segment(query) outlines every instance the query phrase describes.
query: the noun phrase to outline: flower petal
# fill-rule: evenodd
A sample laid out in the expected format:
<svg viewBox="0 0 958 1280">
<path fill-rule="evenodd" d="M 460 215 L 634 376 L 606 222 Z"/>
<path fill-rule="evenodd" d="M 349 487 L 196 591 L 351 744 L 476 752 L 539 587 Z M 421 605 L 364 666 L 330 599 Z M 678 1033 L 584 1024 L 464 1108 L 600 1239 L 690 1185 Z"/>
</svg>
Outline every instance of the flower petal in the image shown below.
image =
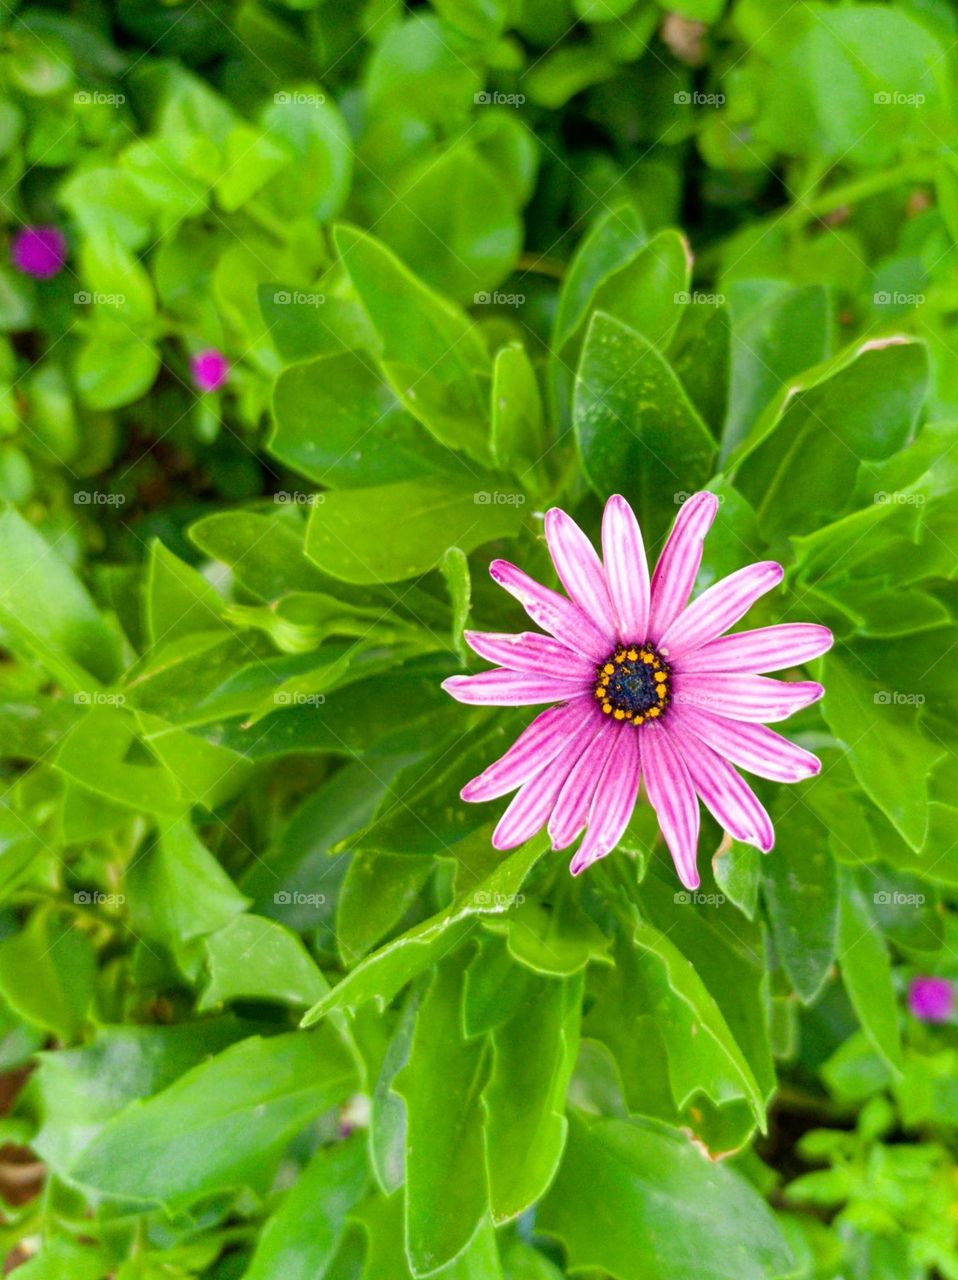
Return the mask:
<svg viewBox="0 0 958 1280">
<path fill-rule="evenodd" d="M 816 756 L 762 725 L 738 721 L 678 704 L 671 709 L 670 718 L 674 717 L 683 728 L 699 737 L 715 751 L 740 767 L 757 776 L 786 783 L 794 783 L 819 773 L 822 764 Z"/>
<path fill-rule="evenodd" d="M 654 644 L 682 611 L 689 599 L 702 558 L 704 539 L 710 528 L 718 508 L 718 498 L 713 494 L 704 491 L 695 494 L 686 500 L 680 509 L 658 561 L 651 580 L 648 637 Z"/>
<path fill-rule="evenodd" d="M 545 827 L 566 778 L 579 757 L 586 749 L 600 726 L 594 718 L 564 744 L 563 748 L 547 768 L 543 769 L 522 786 L 508 806 L 493 833 L 492 843 L 495 848 L 502 850 L 513 848 L 523 843 Z"/>
<path fill-rule="evenodd" d="M 553 508 L 546 512 L 544 525 L 547 544 L 559 578 L 572 601 L 607 634 L 615 633 L 615 617 L 602 564 L 590 540 L 571 517 L 559 508 Z"/>
<path fill-rule="evenodd" d="M 553 849 L 565 848 L 574 841 L 585 826 L 598 782 L 610 753 L 617 749 L 617 742 L 623 735 L 623 725 L 609 719 L 604 719 L 599 731 L 579 758 L 567 777 L 559 794 L 548 823 L 548 829 Z"/>
<path fill-rule="evenodd" d="M 471 648 L 482 657 L 510 670 L 534 672 L 543 675 L 553 675 L 561 679 L 580 681 L 587 685 L 594 684 L 596 664 L 591 660 L 569 649 L 558 640 L 534 632 L 514 633 L 488 633 L 465 631 L 464 636 Z"/>
<path fill-rule="evenodd" d="M 682 884 L 689 889 L 698 889 L 700 880 L 696 865 L 700 817 L 698 803 L 687 768 L 661 726 L 649 725 L 642 729 L 641 762 L 649 799 L 656 812 L 660 828 Z"/>
<path fill-rule="evenodd" d="M 788 682 L 757 675 L 718 673 L 683 673 L 673 681 L 673 696 L 676 704 L 743 721 L 770 722 L 783 720 L 822 697 L 824 690 L 820 683 L 808 681 Z"/>
<path fill-rule="evenodd" d="M 575 604 L 558 593 L 537 583 L 520 569 L 504 560 L 494 560 L 490 566 L 490 576 L 521 603 L 534 622 L 570 648 L 598 662 L 606 656 L 615 643 L 614 633 L 604 631 Z"/>
<path fill-rule="evenodd" d="M 586 731 L 590 722 L 597 728 L 598 721 L 595 709 L 583 699 L 576 699 L 547 709 L 539 714 L 522 732 L 508 750 L 461 790 L 461 799 L 474 803 L 492 800 L 515 790 L 548 767 L 572 738 Z"/>
<path fill-rule="evenodd" d="M 793 623 L 771 626 L 722 636 L 683 656 L 680 665 L 682 671 L 697 671 L 764 673 L 802 664 L 826 652 L 833 645 L 833 635 L 828 628 L 814 624 Z"/>
<path fill-rule="evenodd" d="M 742 617 L 759 597 L 780 583 L 784 574 L 782 566 L 772 561 L 764 561 L 744 567 L 716 583 L 704 592 L 683 611 L 660 637 L 657 647 L 671 659 L 677 659 L 719 636 Z"/>
<path fill-rule="evenodd" d="M 619 495 L 612 495 L 605 505 L 602 527 L 602 545 L 608 583 L 621 641 L 643 643 L 647 637 L 649 617 L 650 587 L 648 565 L 640 527 L 629 503 Z"/>
<path fill-rule="evenodd" d="M 693 786 L 701 799 L 723 829 L 736 839 L 768 852 L 774 844 L 774 829 L 769 815 L 750 787 L 732 766 L 694 734 L 671 726 L 667 732 L 689 771 Z"/>
<path fill-rule="evenodd" d="M 640 732 L 628 728 L 619 737 L 596 787 L 589 814 L 587 832 L 570 865 L 571 874 L 577 875 L 594 862 L 605 856 L 615 848 L 629 821 L 635 805 L 640 781 Z"/>
<path fill-rule="evenodd" d="M 566 700 L 589 693 L 589 689 L 577 681 L 564 680 L 554 676 L 512 671 L 498 668 L 469 676 L 453 676 L 442 682 L 442 688 L 455 699 L 465 704 L 519 706 Z"/>
</svg>

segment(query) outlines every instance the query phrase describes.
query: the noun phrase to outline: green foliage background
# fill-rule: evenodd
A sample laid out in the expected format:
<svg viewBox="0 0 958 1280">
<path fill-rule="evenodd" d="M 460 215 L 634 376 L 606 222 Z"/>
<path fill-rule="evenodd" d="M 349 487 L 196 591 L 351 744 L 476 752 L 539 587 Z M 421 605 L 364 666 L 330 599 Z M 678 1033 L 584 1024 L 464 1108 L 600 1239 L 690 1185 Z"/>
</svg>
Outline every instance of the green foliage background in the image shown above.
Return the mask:
<svg viewBox="0 0 958 1280">
<path fill-rule="evenodd" d="M 880 4 L 731 0 L 483 0 L 335 3 L 331 0 L 88 0 L 0 13 L 0 164 L 4 228 L 58 223 L 68 234 L 68 265 L 51 281 L 0 268 L 0 753 L 0 1061 L 10 1102 L 0 1126 L 1 1247 L 24 1280 L 234 1280 L 559 1280 L 721 1280 L 958 1277 L 958 1035 L 910 1016 L 904 990 L 917 973 L 958 978 L 955 664 L 958 555 L 958 126 L 954 98 L 958 17 L 944 0 Z M 828 695 L 788 728 L 825 760 L 821 777 L 795 788 L 762 786 L 779 838 L 767 859 L 704 827 L 702 895 L 681 894 L 644 806 L 619 851 L 574 883 L 541 838 L 504 857 L 488 841 L 499 805 L 463 806 L 457 794 L 529 717 L 454 704 L 438 681 L 469 664 L 461 628 L 518 629 L 520 613 L 484 572 L 499 554 L 548 579 L 540 516 L 558 501 L 595 534 L 604 497 L 624 492 L 656 549 L 685 494 L 706 485 L 722 498 L 699 587 L 755 558 L 781 558 L 787 580 L 753 620 L 818 619 L 838 640 L 814 671 Z M 221 391 L 197 394 L 188 361 L 205 348 L 224 350 L 232 369 Z"/>
</svg>

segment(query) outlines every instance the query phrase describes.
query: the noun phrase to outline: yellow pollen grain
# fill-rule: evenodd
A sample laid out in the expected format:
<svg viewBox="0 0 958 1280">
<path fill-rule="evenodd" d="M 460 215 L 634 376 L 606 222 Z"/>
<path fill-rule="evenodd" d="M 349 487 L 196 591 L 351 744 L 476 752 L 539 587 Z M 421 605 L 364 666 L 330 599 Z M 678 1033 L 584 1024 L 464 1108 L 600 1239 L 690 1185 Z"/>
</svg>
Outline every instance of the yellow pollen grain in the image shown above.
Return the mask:
<svg viewBox="0 0 958 1280">
<path fill-rule="evenodd" d="M 655 681 L 662 683 L 666 682 L 668 679 L 668 673 L 661 671 L 656 671 L 654 675 Z"/>
<path fill-rule="evenodd" d="M 620 721 L 625 718 L 625 712 L 621 708 L 617 708 L 614 712 L 614 718 Z"/>
<path fill-rule="evenodd" d="M 641 725 L 644 720 L 644 716 L 640 715 L 636 715 L 634 721 L 635 725 Z"/>
<path fill-rule="evenodd" d="M 603 668 L 603 672 L 608 675 L 614 674 L 615 668 L 613 664 L 607 663 Z"/>
<path fill-rule="evenodd" d="M 660 708 L 656 706 L 649 709 L 647 715 L 652 718 L 658 717 L 660 714 Z"/>
<path fill-rule="evenodd" d="M 642 655 L 642 660 L 645 664 L 649 665 L 653 664 L 655 660 L 652 655 L 647 653 L 643 651 Z"/>
<path fill-rule="evenodd" d="M 606 714 L 609 714 L 612 710 L 611 703 L 605 702 L 602 707 L 602 711 Z"/>
<path fill-rule="evenodd" d="M 630 661 L 636 661 L 638 657 L 638 652 L 634 649 L 628 649 L 627 656 Z"/>
</svg>

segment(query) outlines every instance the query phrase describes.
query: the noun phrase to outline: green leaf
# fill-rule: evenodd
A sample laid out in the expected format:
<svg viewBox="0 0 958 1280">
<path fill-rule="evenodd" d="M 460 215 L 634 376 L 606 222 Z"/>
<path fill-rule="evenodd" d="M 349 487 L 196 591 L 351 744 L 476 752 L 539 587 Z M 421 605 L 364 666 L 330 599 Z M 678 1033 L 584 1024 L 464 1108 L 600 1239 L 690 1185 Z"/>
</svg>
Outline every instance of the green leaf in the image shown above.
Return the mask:
<svg viewBox="0 0 958 1280">
<path fill-rule="evenodd" d="M 903 1069 L 898 1011 L 888 951 L 873 912 L 850 871 L 843 868 L 841 875 L 841 900 L 838 945 L 838 958 L 845 988 L 866 1035 L 888 1066 L 897 1073 Z"/>
<path fill-rule="evenodd" d="M 497 352 L 493 370 L 491 448 L 494 465 L 507 469 L 513 469 L 526 481 L 541 461 L 543 453 L 543 428 L 541 399 L 535 371 L 521 343 L 512 343 Z"/>
<path fill-rule="evenodd" d="M 152 938 L 170 943 L 183 942 L 220 930 L 249 905 L 249 899 L 241 895 L 219 863 L 195 834 L 188 820 L 182 817 L 163 824 L 151 848 L 128 869 L 124 883 L 130 900 L 130 913 L 134 928 Z"/>
<path fill-rule="evenodd" d="M 776 834 L 775 848 L 762 864 L 762 885 L 776 951 L 797 995 L 806 1004 L 811 1003 L 820 991 L 835 959 L 839 912 L 838 878 L 836 867 L 829 848 L 827 827 L 806 805 L 789 798 L 780 802 L 771 810 Z"/>
<path fill-rule="evenodd" d="M 336 919 L 337 940 L 340 953 L 348 965 L 356 963 L 391 929 L 399 923 L 418 898 L 423 887 L 434 871 L 434 865 L 429 859 L 417 856 L 365 851 L 359 848 L 351 858 L 342 885 Z"/>
<path fill-rule="evenodd" d="M 54 768 L 90 793 L 119 806 L 153 814 L 170 816 L 182 810 L 184 801 L 172 775 L 152 758 L 138 742 L 130 718 L 118 706 L 92 705 L 61 742 L 53 761 Z M 80 694 L 76 697 L 89 702 L 90 694 Z"/>
<path fill-rule="evenodd" d="M 492 1031 L 492 1069 L 482 1097 L 485 1114 L 485 1144 L 489 1181 L 489 1203 L 493 1221 L 498 1224 L 511 1220 L 531 1206 L 545 1193 L 558 1167 L 566 1137 L 565 1094 L 577 1056 L 583 987 L 582 977 L 567 980 L 537 979 L 525 985 L 523 998 L 510 1018 Z"/>
<path fill-rule="evenodd" d="M 501 283 L 515 265 L 521 248 L 522 228 L 512 200 L 499 175 L 467 146 L 460 143 L 439 155 L 429 158 L 403 175 L 394 198 L 376 227 L 383 240 L 428 284 L 461 302 L 484 301 L 483 293 Z"/>
<path fill-rule="evenodd" d="M 47 1029 L 62 1040 L 72 1040 L 84 1025 L 93 996 L 96 970 L 96 955 L 90 938 L 74 924 L 64 921 L 43 909 L 33 914 L 26 928 L 0 942 L 0 991 L 13 1010 L 30 1024 Z"/>
<path fill-rule="evenodd" d="M 399 581 L 422 574 L 436 567 L 449 546 L 455 545 L 468 552 L 492 539 L 516 535 L 522 523 L 521 495 L 482 491 L 448 480 L 419 479 L 389 485 L 328 493 L 312 513 L 306 538 L 306 554 L 325 572 L 344 581 L 367 585 Z"/>
<path fill-rule="evenodd" d="M 597 312 L 589 326 L 576 379 L 574 425 L 585 471 L 595 491 L 604 497 L 608 493 L 612 476 L 625 478 L 624 491 L 637 508 L 646 536 L 660 531 L 662 506 L 702 487 L 710 475 L 716 444 L 669 365 L 648 340 L 605 313 Z"/>
<path fill-rule="evenodd" d="M 133 403 L 150 390 L 160 369 L 161 361 L 159 351 L 139 335 L 122 331 L 93 332 L 79 351 L 74 371 L 78 393 L 82 404 L 92 410 L 111 410 Z"/>
<path fill-rule="evenodd" d="M 87 683 L 79 667 L 102 681 L 113 679 L 120 664 L 118 639 L 102 619 L 88 593 L 55 548 L 11 507 L 0 512 L 0 621 L 14 646 L 34 655 L 71 689 L 83 689 Z"/>
<path fill-rule="evenodd" d="M 576 1118 L 570 1124 L 569 1142 L 557 1179 L 542 1204 L 536 1221 L 540 1230 L 563 1241 L 572 1272 L 594 1268 L 620 1280 L 700 1280 L 771 1280 L 793 1274 L 793 1261 L 771 1213 L 754 1189 L 736 1173 L 707 1159 L 682 1133 L 649 1121 L 602 1119 L 588 1127 Z"/>
<path fill-rule="evenodd" d="M 223 599 L 203 576 L 168 549 L 157 538 L 151 545 L 146 581 L 145 602 L 145 629 L 152 646 L 173 641 L 181 636 L 219 626 L 225 605 Z"/>
<path fill-rule="evenodd" d="M 461 1035 L 461 995 L 465 964 L 461 954 L 440 964 L 420 1009 L 408 1061 L 392 1085 L 406 1103 L 407 1121 L 405 1200 L 406 1246 L 413 1273 L 425 1276 L 450 1262 L 468 1246 L 489 1212 L 483 1149 L 483 1110 L 480 1097 L 487 1068 L 483 1042 L 466 1042 Z"/>
<path fill-rule="evenodd" d="M 310 1026 L 334 1009 L 354 1009 L 371 999 L 376 999 L 382 1009 L 406 983 L 438 961 L 467 931 L 474 916 L 501 914 L 513 903 L 525 877 L 543 852 L 544 841 L 537 837 L 507 856 L 497 868 L 475 886 L 467 889 L 449 906 L 388 943 L 364 960 L 306 1014 L 301 1025 Z"/>
<path fill-rule="evenodd" d="M 133 1103 L 109 1122 L 83 1153 L 70 1175 L 76 1182 L 110 1196 L 176 1208 L 223 1189 L 268 1183 L 271 1166 L 290 1138 L 322 1112 L 344 1099 L 355 1084 L 355 1070 L 341 1041 L 329 1027 L 313 1034 L 291 1033 L 267 1039 L 252 1036 L 199 1065 L 148 1101 Z"/>
<path fill-rule="evenodd" d="M 320 1148 L 300 1175 L 278 1210 L 267 1222 L 260 1237 L 249 1269 L 244 1274 L 246 1280 L 273 1280 L 281 1275 L 284 1280 L 321 1280 L 335 1274 L 330 1269 L 343 1236 L 348 1216 L 362 1194 L 367 1178 L 367 1165 L 363 1141 L 357 1136 L 345 1142 Z"/>
<path fill-rule="evenodd" d="M 328 989 L 325 979 L 297 935 L 271 920 L 253 915 L 236 915 L 222 928 L 206 936 L 203 942 L 211 977 L 197 1008 L 202 1011 L 237 998 L 249 998 L 283 1002 L 296 1006 L 308 1006 L 316 1002 Z"/>
<path fill-rule="evenodd" d="M 595 292 L 601 283 L 626 263 L 632 261 L 647 239 L 640 215 L 632 204 L 621 204 L 604 211 L 582 239 L 565 272 L 559 296 L 553 335 L 553 348 L 560 353 L 594 307 Z"/>
</svg>

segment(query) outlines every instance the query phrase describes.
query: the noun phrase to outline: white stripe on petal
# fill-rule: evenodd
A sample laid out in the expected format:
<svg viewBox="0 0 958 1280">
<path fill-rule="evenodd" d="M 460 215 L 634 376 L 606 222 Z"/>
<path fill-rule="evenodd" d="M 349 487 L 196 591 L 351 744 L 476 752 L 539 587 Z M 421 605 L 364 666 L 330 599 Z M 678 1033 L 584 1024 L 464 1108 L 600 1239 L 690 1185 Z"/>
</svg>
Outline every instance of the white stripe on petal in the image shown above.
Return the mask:
<svg viewBox="0 0 958 1280">
<path fill-rule="evenodd" d="M 737 721 L 682 705 L 672 705 L 669 714 L 686 730 L 695 734 L 717 752 L 740 767 L 757 776 L 785 783 L 794 783 L 819 773 L 822 765 L 818 758 L 774 731 L 759 724 Z"/>
<path fill-rule="evenodd" d="M 719 636 L 742 617 L 759 597 L 780 583 L 784 572 L 782 566 L 772 561 L 764 561 L 744 567 L 716 583 L 689 605 L 661 636 L 658 645 L 661 652 L 671 660 L 680 660 L 684 655 Z"/>
<path fill-rule="evenodd" d="M 505 850 L 522 844 L 546 826 L 559 793 L 570 771 L 581 754 L 588 746 L 600 726 L 594 720 L 565 744 L 564 748 L 550 764 L 522 786 L 505 811 L 492 836 L 492 843 L 495 848 Z"/>
<path fill-rule="evenodd" d="M 597 662 L 607 656 L 615 641 L 615 634 L 603 630 L 576 605 L 565 597 L 536 582 L 517 567 L 504 560 L 494 560 L 490 566 L 490 573 L 494 580 L 518 600 L 535 623 L 572 649 Z"/>
<path fill-rule="evenodd" d="M 563 784 L 548 823 L 548 830 L 554 850 L 564 848 L 572 843 L 585 826 L 599 779 L 611 752 L 618 750 L 618 744 L 622 737 L 635 732 L 630 725 L 625 732 L 623 725 L 606 717 L 596 736 L 579 758 Z"/>
<path fill-rule="evenodd" d="M 833 636 L 828 628 L 816 624 L 792 623 L 771 626 L 722 636 L 683 656 L 678 665 L 682 671 L 744 672 L 756 674 L 780 670 L 809 661 L 830 649 L 833 643 Z"/>
<path fill-rule="evenodd" d="M 567 700 L 572 697 L 589 695 L 590 689 L 577 681 L 564 680 L 552 675 L 545 676 L 497 668 L 470 676 L 453 676 L 442 682 L 442 688 L 454 698 L 462 703 L 478 705 L 520 706 Z"/>
<path fill-rule="evenodd" d="M 625 643 L 644 643 L 647 636 L 649 618 L 650 584 L 646 554 L 639 524 L 629 503 L 621 495 L 612 495 L 605 505 L 602 527 L 602 545 L 606 572 L 620 638 Z"/>
<path fill-rule="evenodd" d="M 717 673 L 683 673 L 673 679 L 673 700 L 678 707 L 689 707 L 742 721 L 771 722 L 783 720 L 821 698 L 825 690 L 819 683 L 810 681 L 788 682 L 757 675 Z"/>
<path fill-rule="evenodd" d="M 539 714 L 522 732 L 508 750 L 461 790 L 461 799 L 473 803 L 491 800 L 513 791 L 546 768 L 566 746 L 571 738 L 585 732 L 591 723 L 597 728 L 599 712 L 584 699 L 576 699 L 571 702 L 551 707 Z"/>
<path fill-rule="evenodd" d="M 544 523 L 547 544 L 559 578 L 570 598 L 607 634 L 615 634 L 615 617 L 609 595 L 605 572 L 593 545 L 574 520 L 559 508 L 552 508 L 546 514 Z"/>
<path fill-rule="evenodd" d="M 700 880 L 696 864 L 700 817 L 698 803 L 688 770 L 660 725 L 644 726 L 641 746 L 642 768 L 649 799 L 656 812 L 660 828 L 682 884 L 689 890 L 698 888 Z"/>
<path fill-rule="evenodd" d="M 642 736 L 640 731 L 629 727 L 621 734 L 598 783 L 590 809 L 587 832 L 570 865 L 570 870 L 575 876 L 614 849 L 626 828 L 634 808 L 638 792 L 641 770 L 640 742 Z"/>
<path fill-rule="evenodd" d="M 704 541 L 718 510 L 718 498 L 713 494 L 704 491 L 695 494 L 686 500 L 680 509 L 652 576 L 648 638 L 654 644 L 686 606 L 701 563 Z"/>
<path fill-rule="evenodd" d="M 768 852 L 774 844 L 774 829 L 769 815 L 750 787 L 731 765 L 693 733 L 682 731 L 681 727 L 668 727 L 669 736 L 688 768 L 694 788 L 703 802 L 723 829 L 736 839 Z"/>
<path fill-rule="evenodd" d="M 463 634 L 470 647 L 482 657 L 510 670 L 554 675 L 562 679 L 579 680 L 588 685 L 594 683 L 596 664 L 590 659 L 567 648 L 562 642 L 551 637 L 532 632 L 514 633 L 485 633 L 466 630 Z"/>
</svg>

